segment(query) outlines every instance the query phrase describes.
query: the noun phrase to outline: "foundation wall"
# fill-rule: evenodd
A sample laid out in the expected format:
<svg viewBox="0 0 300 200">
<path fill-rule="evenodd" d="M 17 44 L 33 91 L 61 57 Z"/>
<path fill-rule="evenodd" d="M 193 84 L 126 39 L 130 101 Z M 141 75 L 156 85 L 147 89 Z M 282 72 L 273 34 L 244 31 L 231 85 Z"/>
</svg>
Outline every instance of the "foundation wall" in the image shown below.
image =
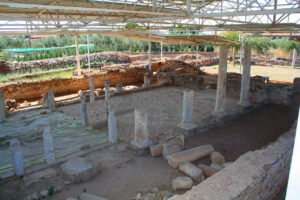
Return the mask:
<svg viewBox="0 0 300 200">
<path fill-rule="evenodd" d="M 291 130 L 285 133 L 275 142 L 263 149 L 247 153 L 241 156 L 232 164 L 228 166 L 221 171 L 194 187 L 189 191 L 182 195 L 177 195 L 169 199 L 171 200 L 186 200 L 190 199 L 207 200 L 215 199 L 222 200 L 228 200 L 235 199 L 239 200 L 256 199 L 273 199 L 286 185 L 288 178 L 295 133 L 295 126 Z"/>
<path fill-rule="evenodd" d="M 5 85 L 1 87 L 4 91 L 5 99 L 14 99 L 18 101 L 36 99 L 40 98 L 47 92 L 49 88 L 52 88 L 55 95 L 68 94 L 76 93 L 80 90 L 89 90 L 89 78 L 85 76 L 86 77 L 79 77 L 50 79 L 46 80 L 39 81 L 21 82 L 13 84 Z M 132 69 L 129 69 L 117 71 L 113 71 L 105 72 L 93 75 L 95 88 L 104 88 L 104 79 L 109 79 L 112 86 L 118 83 L 134 83 L 138 82 L 143 81 L 144 75 L 144 69 L 140 68 L 136 68 Z"/>
</svg>

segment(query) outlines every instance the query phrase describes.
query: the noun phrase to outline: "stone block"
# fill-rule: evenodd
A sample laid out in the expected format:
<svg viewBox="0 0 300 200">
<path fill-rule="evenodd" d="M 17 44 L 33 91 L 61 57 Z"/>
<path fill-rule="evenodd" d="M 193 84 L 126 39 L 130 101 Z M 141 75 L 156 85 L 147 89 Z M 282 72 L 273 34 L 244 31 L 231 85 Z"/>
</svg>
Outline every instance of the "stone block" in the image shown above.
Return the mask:
<svg viewBox="0 0 300 200">
<path fill-rule="evenodd" d="M 181 147 L 177 145 L 173 146 L 169 146 L 165 144 L 163 146 L 163 150 L 162 154 L 164 159 L 165 159 L 170 155 L 177 153 L 181 151 Z"/>
<path fill-rule="evenodd" d="M 203 171 L 204 175 L 206 175 L 208 177 L 213 175 L 219 171 L 215 169 L 203 164 L 198 164 L 198 167 Z"/>
<path fill-rule="evenodd" d="M 184 162 L 179 165 L 179 170 L 183 172 L 187 175 L 194 179 L 196 181 L 201 182 L 205 179 L 204 178 L 202 170 L 191 163 L 189 162 Z"/>
<path fill-rule="evenodd" d="M 163 144 L 158 144 L 154 145 L 151 145 L 150 148 L 150 152 L 153 157 L 159 156 L 162 155 L 163 150 L 164 146 Z"/>
<path fill-rule="evenodd" d="M 98 173 L 98 169 L 94 168 L 93 167 L 92 165 L 83 158 L 81 157 L 77 157 L 72 159 L 71 159 L 61 165 L 62 170 L 65 176 L 69 178 L 72 182 L 78 183 L 88 181 L 92 179 Z"/>
<path fill-rule="evenodd" d="M 204 146 L 200 146 L 196 147 L 183 151 L 173 154 L 167 157 L 168 163 L 171 166 L 175 168 L 177 168 L 180 163 L 190 161 L 188 162 L 192 162 L 198 160 L 211 154 L 214 150 L 215 149 L 211 146 L 213 145 L 202 145 Z"/>
<path fill-rule="evenodd" d="M 225 159 L 223 155 L 219 152 L 215 151 L 216 152 L 212 152 L 210 156 L 211 160 L 211 162 L 216 163 L 221 165 L 221 164 L 225 163 Z"/>
<path fill-rule="evenodd" d="M 178 177 L 172 181 L 172 186 L 173 190 L 185 190 L 190 189 L 193 185 L 193 180 L 189 177 L 186 176 L 182 177 Z"/>
</svg>

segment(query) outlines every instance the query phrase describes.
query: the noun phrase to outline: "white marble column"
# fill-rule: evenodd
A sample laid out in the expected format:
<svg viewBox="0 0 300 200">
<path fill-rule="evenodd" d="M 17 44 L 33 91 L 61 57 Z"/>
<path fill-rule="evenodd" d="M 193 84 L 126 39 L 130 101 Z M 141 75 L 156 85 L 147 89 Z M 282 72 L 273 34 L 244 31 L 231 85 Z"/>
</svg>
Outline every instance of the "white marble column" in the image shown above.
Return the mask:
<svg viewBox="0 0 300 200">
<path fill-rule="evenodd" d="M 240 95 L 240 101 L 239 99 L 238 105 L 242 106 L 243 107 L 247 107 L 251 105 L 249 102 L 248 98 L 249 94 L 250 80 L 251 59 L 251 46 L 248 44 L 246 44 L 244 50 L 244 57 L 243 68 L 241 84 Z"/>
<path fill-rule="evenodd" d="M 216 95 L 216 99 L 215 108 L 213 112 L 212 113 L 213 116 L 218 117 L 222 117 L 226 115 L 225 104 L 226 93 L 226 89 L 227 69 L 227 62 L 228 50 L 228 46 L 226 45 L 221 45 L 220 48 L 219 62 L 218 77 L 217 90 Z"/>
<path fill-rule="evenodd" d="M 53 111 L 56 109 L 55 98 L 52 88 L 49 88 L 47 97 L 49 109 Z"/>
<path fill-rule="evenodd" d="M 148 122 L 148 117 L 147 112 L 145 108 L 141 108 L 137 109 L 136 107 L 135 112 L 135 127 L 134 138 L 131 142 L 132 145 L 138 148 L 144 148 L 148 147 L 151 143 L 149 139 Z"/>
<path fill-rule="evenodd" d="M 48 127 L 45 128 L 43 134 L 43 139 L 45 155 L 46 162 L 49 164 L 55 163 L 56 159 L 55 155 L 54 150 L 53 138 L 50 129 L 49 125 Z"/>
<path fill-rule="evenodd" d="M 12 157 L 14 169 L 15 174 L 18 176 L 20 176 L 24 174 L 24 165 L 23 156 L 20 143 L 18 140 L 14 139 L 10 140 L 10 149 Z"/>
<path fill-rule="evenodd" d="M 80 109 L 80 116 L 81 122 L 83 126 L 87 126 L 88 125 L 87 116 L 86 100 L 86 96 L 84 95 L 79 99 L 81 100 Z"/>
<path fill-rule="evenodd" d="M 109 141 L 110 143 L 114 143 L 118 142 L 117 129 L 116 122 L 115 111 L 111 111 L 109 112 L 108 121 L 108 130 L 109 134 L 108 135 Z"/>
<path fill-rule="evenodd" d="M 295 66 L 297 58 L 297 51 L 295 47 L 293 50 L 292 64 L 292 68 L 293 68 L 297 67 Z"/>
<path fill-rule="evenodd" d="M 109 79 L 105 79 L 105 106 L 107 118 L 108 118 L 109 111 L 111 110 L 110 95 L 110 88 Z"/>
<path fill-rule="evenodd" d="M 193 122 L 193 103 L 194 93 L 193 91 L 185 90 L 184 89 L 183 102 L 183 106 L 182 117 L 181 122 L 177 125 L 180 127 L 186 130 L 190 130 L 198 126 Z"/>
<path fill-rule="evenodd" d="M 0 123 L 1 123 L 5 120 L 6 116 L 6 107 L 5 102 L 4 93 L 2 89 L 0 89 Z"/>
<path fill-rule="evenodd" d="M 89 76 L 89 80 L 90 94 L 90 103 L 95 103 L 94 87 L 94 83 L 93 76 Z"/>
</svg>

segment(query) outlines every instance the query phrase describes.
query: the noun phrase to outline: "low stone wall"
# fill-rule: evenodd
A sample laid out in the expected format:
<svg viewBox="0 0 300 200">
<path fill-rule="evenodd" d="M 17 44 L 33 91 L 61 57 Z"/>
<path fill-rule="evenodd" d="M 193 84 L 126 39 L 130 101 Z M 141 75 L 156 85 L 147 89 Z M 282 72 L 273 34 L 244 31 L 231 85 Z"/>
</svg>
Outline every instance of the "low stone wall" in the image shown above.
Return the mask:
<svg viewBox="0 0 300 200">
<path fill-rule="evenodd" d="M 78 92 L 80 90 L 89 90 L 89 78 L 86 76 L 80 76 L 82 77 L 62 78 L 57 78 L 45 80 L 38 81 L 22 82 L 12 84 L 2 85 L 1 87 L 4 91 L 5 99 L 14 99 L 19 102 L 25 100 L 37 99 L 41 98 L 43 94 L 47 93 L 48 89 L 52 88 L 55 95 L 70 94 Z M 145 70 L 142 68 L 132 68 L 128 69 L 122 69 L 114 71 L 108 71 L 93 75 L 95 88 L 104 87 L 104 79 L 110 79 L 110 85 L 115 85 L 118 83 L 134 83 L 143 81 L 144 74 Z"/>
<path fill-rule="evenodd" d="M 273 199 L 283 188 L 286 184 L 288 179 L 290 164 L 293 148 L 295 133 L 295 126 L 291 130 L 285 133 L 276 141 L 263 149 L 247 153 L 241 156 L 233 163 L 203 182 L 194 187 L 189 191 L 182 195 L 173 196 L 170 200 L 188 200 L 192 199 L 203 200 L 210 200 L 214 199 L 223 200 L 230 200 L 235 199 L 239 200 L 256 199 Z"/>
</svg>

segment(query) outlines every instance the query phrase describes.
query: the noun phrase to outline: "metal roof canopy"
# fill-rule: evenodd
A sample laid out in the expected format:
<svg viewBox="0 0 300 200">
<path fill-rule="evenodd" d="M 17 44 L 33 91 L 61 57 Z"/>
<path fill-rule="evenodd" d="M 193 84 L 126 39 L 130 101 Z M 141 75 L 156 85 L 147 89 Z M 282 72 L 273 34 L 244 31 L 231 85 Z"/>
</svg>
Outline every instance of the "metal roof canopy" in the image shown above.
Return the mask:
<svg viewBox="0 0 300 200">
<path fill-rule="evenodd" d="M 168 1 L 162 0 L 58 0 L 2 0 L 0 3 L 0 35 L 7 35 L 17 33 L 26 33 L 30 35 L 41 32 L 60 32 L 64 31 L 68 32 L 93 31 L 124 29 L 127 22 L 139 23 L 140 26 L 150 29 L 171 29 L 185 25 L 190 25 L 186 29 L 192 28 L 204 31 L 236 31 L 248 33 L 257 32 L 261 33 L 266 32 L 274 33 L 287 32 L 292 33 L 299 32 L 300 28 L 300 2 L 295 0 L 170 0 Z"/>
</svg>

